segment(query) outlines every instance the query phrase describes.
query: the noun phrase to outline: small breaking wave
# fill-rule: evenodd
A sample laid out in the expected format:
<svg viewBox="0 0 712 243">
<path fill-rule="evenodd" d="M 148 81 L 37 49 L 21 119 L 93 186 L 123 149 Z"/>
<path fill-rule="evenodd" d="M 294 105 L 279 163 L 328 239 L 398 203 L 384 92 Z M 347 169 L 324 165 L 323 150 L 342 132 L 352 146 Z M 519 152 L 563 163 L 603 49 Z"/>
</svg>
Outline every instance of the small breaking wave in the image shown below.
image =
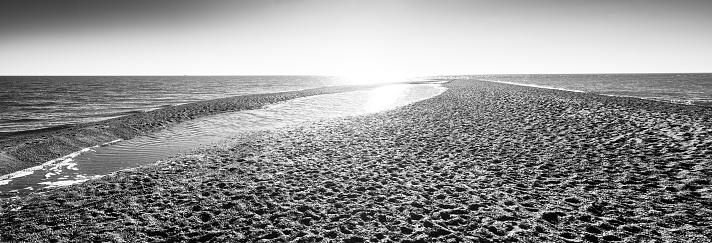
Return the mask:
<svg viewBox="0 0 712 243">
<path fill-rule="evenodd" d="M 58 175 L 64 170 L 77 170 L 76 165 L 73 161 L 76 157 L 87 152 L 92 151 L 96 148 L 106 146 L 117 143 L 121 141 L 121 139 L 117 139 L 112 141 L 91 147 L 85 148 L 62 157 L 48 161 L 40 165 L 32 167 L 8 174 L 0 176 L 0 185 L 6 185 L 10 183 L 13 179 L 24 177 L 34 174 L 36 171 L 43 170 L 50 171 L 45 174 L 45 179 L 49 179 L 53 176 Z"/>
</svg>

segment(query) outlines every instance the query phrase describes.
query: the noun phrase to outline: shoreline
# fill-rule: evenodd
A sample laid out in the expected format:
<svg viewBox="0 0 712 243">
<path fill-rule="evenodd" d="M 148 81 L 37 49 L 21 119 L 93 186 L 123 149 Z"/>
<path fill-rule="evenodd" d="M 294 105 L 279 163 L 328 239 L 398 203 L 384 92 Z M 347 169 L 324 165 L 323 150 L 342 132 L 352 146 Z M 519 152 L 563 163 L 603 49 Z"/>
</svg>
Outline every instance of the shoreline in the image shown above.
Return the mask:
<svg viewBox="0 0 712 243">
<path fill-rule="evenodd" d="M 379 85 L 346 85 L 342 86 L 332 86 L 283 92 L 237 96 L 203 101 L 167 107 L 120 117 L 95 122 L 46 128 L 42 129 L 4 134 L 0 142 L 0 175 L 4 175 L 32 167 L 77 151 L 81 149 L 98 145 L 119 139 L 125 140 L 159 131 L 174 124 L 197 118 L 220 113 L 244 110 L 257 109 L 267 105 L 296 98 L 324 94 L 347 92 L 372 88 Z"/>
<path fill-rule="evenodd" d="M 474 241 L 570 242 L 663 241 L 708 241 L 712 235 L 712 184 L 710 180 L 712 155 L 712 109 L 664 103 L 648 100 L 552 90 L 474 80 L 459 80 L 443 85 L 449 89 L 438 96 L 390 111 L 252 133 L 147 166 L 115 173 L 77 185 L 47 190 L 14 200 L 0 200 L 0 241 L 94 240 L 103 241 L 245 241 L 262 239 L 292 241 L 400 241 L 425 242 L 455 240 Z"/>
<path fill-rule="evenodd" d="M 543 89 L 558 90 L 579 93 L 584 93 L 605 96 L 618 97 L 629 98 L 633 98 L 653 101 L 667 103 L 683 105 L 704 107 L 708 107 L 712 108 L 712 101 L 708 100 L 703 101 L 697 100 L 690 100 L 668 99 L 663 99 L 646 97 L 642 97 L 626 95 L 620 95 L 600 93 L 591 91 L 587 91 L 574 89 L 560 88 L 549 86 L 535 84 L 525 83 L 520 83 L 509 81 L 501 81 L 476 77 L 472 79 L 474 79 L 483 81 L 515 85 L 520 86 L 539 88 Z"/>
</svg>

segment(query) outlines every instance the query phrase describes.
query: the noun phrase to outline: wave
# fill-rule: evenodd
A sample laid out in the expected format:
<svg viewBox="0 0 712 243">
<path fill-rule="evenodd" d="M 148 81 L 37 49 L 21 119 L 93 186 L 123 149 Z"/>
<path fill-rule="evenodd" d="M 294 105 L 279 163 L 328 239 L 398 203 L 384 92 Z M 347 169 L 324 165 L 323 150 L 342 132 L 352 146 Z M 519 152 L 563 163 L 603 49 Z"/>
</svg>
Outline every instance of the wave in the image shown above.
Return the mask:
<svg viewBox="0 0 712 243">
<path fill-rule="evenodd" d="M 23 177 L 34 174 L 37 170 L 47 170 L 52 171 L 44 176 L 47 178 L 50 177 L 54 174 L 58 174 L 61 173 L 62 167 L 72 170 L 76 164 L 72 163 L 73 159 L 82 154 L 91 151 L 96 148 L 106 146 L 117 143 L 123 140 L 117 139 L 109 142 L 82 149 L 65 156 L 55 159 L 46 162 L 40 165 L 28 168 L 8 174 L 0 176 L 0 185 L 5 185 L 10 183 L 14 179 Z"/>
</svg>

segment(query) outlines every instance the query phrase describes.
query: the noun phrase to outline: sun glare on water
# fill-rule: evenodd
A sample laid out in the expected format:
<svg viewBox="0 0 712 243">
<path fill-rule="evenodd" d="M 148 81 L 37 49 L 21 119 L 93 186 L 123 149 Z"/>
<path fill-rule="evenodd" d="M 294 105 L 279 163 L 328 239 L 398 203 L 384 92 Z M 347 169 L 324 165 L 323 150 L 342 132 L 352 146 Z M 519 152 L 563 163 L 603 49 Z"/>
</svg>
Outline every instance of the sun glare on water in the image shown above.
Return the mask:
<svg viewBox="0 0 712 243">
<path fill-rule="evenodd" d="M 387 85 L 378 87 L 368 92 L 367 100 L 362 107 L 362 112 L 369 113 L 374 113 L 388 109 L 403 99 L 406 94 L 408 89 L 407 85 L 396 83 L 402 83 L 407 81 L 413 77 L 405 75 L 389 72 L 365 72 L 357 74 L 341 75 L 350 83 L 356 85 L 370 85 L 387 84 Z"/>
<path fill-rule="evenodd" d="M 385 110 L 390 108 L 396 103 L 400 101 L 406 93 L 408 88 L 406 85 L 388 85 L 381 87 L 377 88 L 369 92 L 368 101 L 364 104 L 363 108 L 366 113 L 373 113 Z"/>
</svg>

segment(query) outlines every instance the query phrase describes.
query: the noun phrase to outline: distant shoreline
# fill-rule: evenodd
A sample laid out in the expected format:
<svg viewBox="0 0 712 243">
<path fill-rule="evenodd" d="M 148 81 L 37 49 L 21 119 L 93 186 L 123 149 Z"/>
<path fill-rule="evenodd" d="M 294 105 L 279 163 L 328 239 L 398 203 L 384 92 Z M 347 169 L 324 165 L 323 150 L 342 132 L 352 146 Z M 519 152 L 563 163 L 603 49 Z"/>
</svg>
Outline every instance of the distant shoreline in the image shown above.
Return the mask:
<svg viewBox="0 0 712 243">
<path fill-rule="evenodd" d="M 595 92 L 579 90 L 570 89 L 553 87 L 545 86 L 534 84 L 529 84 L 513 82 L 505 81 L 500 81 L 488 79 L 477 79 L 482 81 L 499 83 L 530 87 L 545 89 L 558 90 L 579 93 L 585 93 L 598 95 L 605 96 L 617 97 L 628 98 L 632 98 L 648 100 L 659 102 L 675 104 L 694 106 L 708 107 L 712 107 L 712 101 L 708 102 L 701 103 L 697 103 L 690 101 L 670 100 L 649 98 L 645 98 L 633 96 L 616 95 L 612 94 L 606 94 Z"/>
</svg>

